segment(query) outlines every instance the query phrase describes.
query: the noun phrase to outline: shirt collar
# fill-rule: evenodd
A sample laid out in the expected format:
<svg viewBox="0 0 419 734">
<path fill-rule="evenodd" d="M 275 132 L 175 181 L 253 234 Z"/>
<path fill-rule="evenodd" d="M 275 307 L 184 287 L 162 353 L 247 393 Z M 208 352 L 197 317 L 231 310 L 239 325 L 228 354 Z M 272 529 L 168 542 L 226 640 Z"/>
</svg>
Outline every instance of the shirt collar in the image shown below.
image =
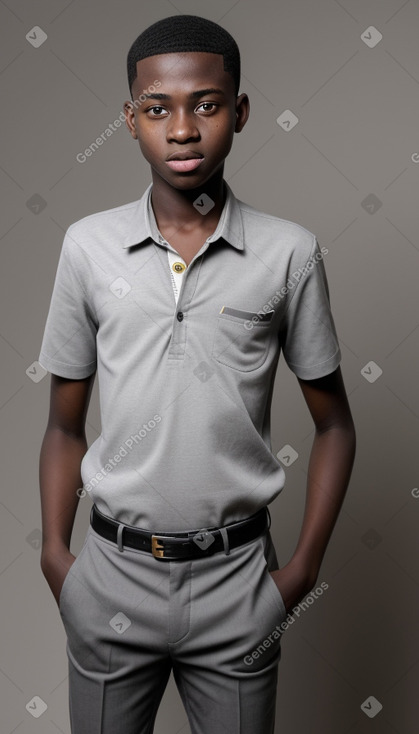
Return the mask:
<svg viewBox="0 0 419 734">
<path fill-rule="evenodd" d="M 130 210 L 130 214 L 126 228 L 126 233 L 122 240 L 122 247 L 127 248 L 134 245 L 140 245 L 151 239 L 159 243 L 159 232 L 151 202 L 151 193 L 153 184 L 151 183 L 147 188 L 143 195 Z M 237 199 L 227 182 L 223 180 L 227 191 L 226 200 L 216 229 L 207 240 L 211 242 L 221 238 L 239 250 L 244 250 L 243 226 L 240 207 Z"/>
</svg>

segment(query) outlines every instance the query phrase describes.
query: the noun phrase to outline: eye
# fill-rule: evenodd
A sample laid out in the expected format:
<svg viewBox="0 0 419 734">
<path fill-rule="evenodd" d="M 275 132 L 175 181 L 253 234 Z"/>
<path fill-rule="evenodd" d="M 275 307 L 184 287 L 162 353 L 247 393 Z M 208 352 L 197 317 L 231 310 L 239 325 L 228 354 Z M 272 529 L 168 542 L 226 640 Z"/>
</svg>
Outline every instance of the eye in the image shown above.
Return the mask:
<svg viewBox="0 0 419 734">
<path fill-rule="evenodd" d="M 160 117 L 164 115 L 162 113 L 166 112 L 165 108 L 159 105 L 155 105 L 155 106 L 148 108 L 146 111 L 147 114 L 152 112 L 154 113 L 149 116 L 154 117 Z M 206 108 L 204 112 L 210 113 L 218 106 L 214 103 L 206 102 L 200 104 L 197 109 L 198 111 L 202 107 Z M 159 111 L 156 113 L 155 115 L 155 111 Z"/>
<path fill-rule="evenodd" d="M 152 111 L 153 110 L 164 110 L 164 107 L 160 106 L 153 106 L 147 110 L 147 113 Z M 160 114 L 156 115 L 153 114 L 152 117 L 155 116 L 161 116 Z"/>
<path fill-rule="evenodd" d="M 198 110 L 199 108 L 204 106 L 208 107 L 208 106 L 213 108 L 216 107 L 215 103 L 206 102 L 199 105 Z M 204 111 L 210 112 L 213 110 L 208 110 L 208 109 Z"/>
</svg>

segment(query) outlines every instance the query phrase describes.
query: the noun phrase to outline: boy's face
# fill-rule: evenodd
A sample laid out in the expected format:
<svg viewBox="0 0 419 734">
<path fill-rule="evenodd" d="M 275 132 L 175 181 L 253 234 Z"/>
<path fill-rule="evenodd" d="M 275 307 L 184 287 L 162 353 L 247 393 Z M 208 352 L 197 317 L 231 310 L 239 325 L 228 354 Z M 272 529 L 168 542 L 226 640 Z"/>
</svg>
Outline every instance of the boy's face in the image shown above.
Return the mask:
<svg viewBox="0 0 419 734">
<path fill-rule="evenodd" d="M 154 55 L 137 62 L 137 76 L 131 88 L 134 102 L 145 94 L 151 94 L 149 98 L 134 105 L 132 101 L 126 101 L 124 105 L 126 123 L 134 139 L 138 139 L 141 151 L 153 170 L 153 177 L 158 176 L 175 188 L 184 190 L 201 186 L 221 168 L 231 148 L 234 132 L 240 132 L 248 118 L 250 101 L 245 93 L 236 98 L 233 77 L 223 69 L 223 58 L 221 54 L 202 52 L 187 52 Z M 167 160 L 170 155 L 183 155 L 187 153 L 201 158 L 200 162 L 193 161 L 170 164 Z M 195 94 L 211 88 L 221 91 Z M 169 95 L 163 99 L 157 95 Z"/>
</svg>

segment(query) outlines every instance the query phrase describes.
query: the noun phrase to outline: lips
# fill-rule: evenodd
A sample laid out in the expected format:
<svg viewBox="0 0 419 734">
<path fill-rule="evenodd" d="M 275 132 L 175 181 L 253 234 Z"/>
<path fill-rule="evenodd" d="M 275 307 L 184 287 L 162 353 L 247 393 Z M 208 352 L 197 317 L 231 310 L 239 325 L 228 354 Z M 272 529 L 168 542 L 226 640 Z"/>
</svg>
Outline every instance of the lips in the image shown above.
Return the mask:
<svg viewBox="0 0 419 734">
<path fill-rule="evenodd" d="M 172 160 L 166 161 L 167 165 L 173 170 L 179 172 L 185 172 L 194 170 L 203 162 L 204 158 L 195 158 L 197 159 Z"/>
<path fill-rule="evenodd" d="M 184 151 L 176 151 L 172 153 L 167 157 L 166 161 L 179 160 L 201 159 L 204 157 L 200 152 L 189 150 Z"/>
<path fill-rule="evenodd" d="M 166 160 L 167 165 L 173 170 L 177 172 L 186 172 L 194 170 L 201 164 L 204 159 L 204 156 L 198 152 L 190 150 L 184 151 L 174 151 Z"/>
</svg>

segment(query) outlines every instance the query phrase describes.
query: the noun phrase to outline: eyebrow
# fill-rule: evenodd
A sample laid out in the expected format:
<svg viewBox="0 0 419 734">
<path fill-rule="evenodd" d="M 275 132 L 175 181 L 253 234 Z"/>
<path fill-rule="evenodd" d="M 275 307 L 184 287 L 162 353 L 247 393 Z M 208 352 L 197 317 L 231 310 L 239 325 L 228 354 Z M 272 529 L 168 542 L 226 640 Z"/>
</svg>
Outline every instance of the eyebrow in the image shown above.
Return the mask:
<svg viewBox="0 0 419 734">
<path fill-rule="evenodd" d="M 198 90 L 191 93 L 188 96 L 189 99 L 196 99 L 208 94 L 220 94 L 224 96 L 226 95 L 222 89 L 214 88 L 208 88 L 206 89 Z M 144 95 L 147 99 L 164 100 L 168 100 L 173 98 L 170 95 L 162 93 L 152 93 Z"/>
</svg>

